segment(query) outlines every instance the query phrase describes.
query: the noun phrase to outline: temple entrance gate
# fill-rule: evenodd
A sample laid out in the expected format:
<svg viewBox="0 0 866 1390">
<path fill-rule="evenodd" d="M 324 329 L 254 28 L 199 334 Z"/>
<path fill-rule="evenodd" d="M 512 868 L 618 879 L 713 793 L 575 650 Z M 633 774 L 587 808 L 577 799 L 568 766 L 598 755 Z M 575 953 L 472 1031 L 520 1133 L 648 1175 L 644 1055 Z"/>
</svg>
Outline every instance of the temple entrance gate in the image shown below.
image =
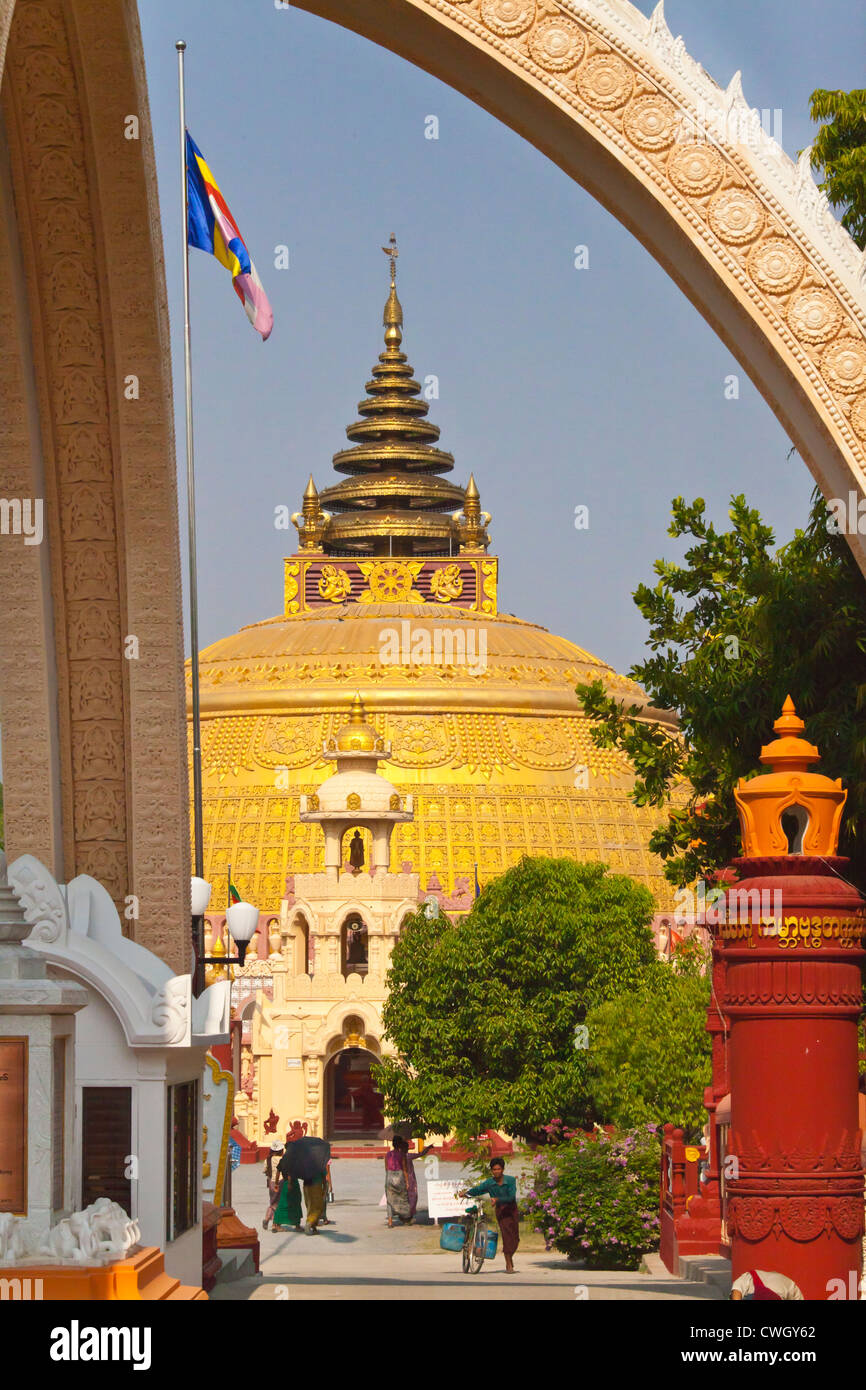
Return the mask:
<svg viewBox="0 0 866 1390">
<path fill-rule="evenodd" d="M 46 543 L 0 547 L 0 587 L 7 598 L 0 627 L 0 691 L 8 852 L 33 852 L 61 879 L 86 871 L 108 887 L 131 934 L 179 970 L 188 967 L 189 841 L 181 631 L 181 596 L 165 285 L 142 51 L 134 0 L 0 0 L 0 185 L 0 390 L 10 422 L 0 460 L 0 498 L 44 500 Z M 426 69 L 508 124 L 579 182 L 643 243 L 700 311 L 761 390 L 828 499 L 866 491 L 866 326 L 863 256 L 831 215 L 803 160 L 797 166 L 761 129 L 736 77 L 722 91 L 669 31 L 661 3 L 649 19 L 626 0 L 293 0 L 299 7 L 348 27 Z M 133 634 L 148 662 L 124 661 L 124 641 Z M 138 112 L 141 139 L 125 140 L 124 121 Z M 847 537 L 865 571 L 866 537 Z M 129 897 L 139 902 L 139 919 L 122 913 Z"/>
</svg>

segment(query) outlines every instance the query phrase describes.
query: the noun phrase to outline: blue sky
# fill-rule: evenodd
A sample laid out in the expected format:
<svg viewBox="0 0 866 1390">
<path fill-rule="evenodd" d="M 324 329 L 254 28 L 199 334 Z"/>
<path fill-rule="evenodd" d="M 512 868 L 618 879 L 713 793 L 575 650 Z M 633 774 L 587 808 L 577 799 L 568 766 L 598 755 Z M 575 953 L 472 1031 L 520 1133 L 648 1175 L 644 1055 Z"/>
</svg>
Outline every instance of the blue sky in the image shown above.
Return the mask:
<svg viewBox="0 0 866 1390">
<path fill-rule="evenodd" d="M 350 32 L 293 9 L 276 11 L 271 0 L 245 1 L 242 27 L 236 0 L 140 0 L 157 159 L 172 321 L 181 507 L 185 507 L 182 412 L 181 251 L 175 39 L 187 40 L 187 119 L 236 216 L 273 304 L 277 323 L 266 345 L 249 327 L 224 270 L 202 252 L 191 252 L 201 645 L 281 610 L 282 558 L 294 545 L 273 523 L 275 506 L 297 508 L 310 471 L 321 486 L 335 480 L 331 465 L 379 350 L 387 274 L 381 247 L 393 229 L 398 236 L 406 350 L 417 374 L 439 376 L 441 398 L 430 407 L 463 483 L 474 470 L 501 563 L 500 606 L 566 635 L 623 670 L 642 656 L 645 626 L 629 596 L 659 556 L 679 553 L 666 533 L 672 496 L 705 496 L 715 520 L 724 524 L 729 493 L 744 491 L 785 540 L 806 517 L 811 478 L 767 405 L 701 317 L 633 237 L 533 147 L 447 86 Z M 852 0 L 794 3 L 790 0 L 666 0 L 669 27 L 722 86 L 739 67 L 749 104 L 783 110 L 782 142 L 791 155 L 809 142 L 808 99 L 813 87 L 862 87 L 866 13 Z M 725 400 L 725 376 L 740 374 L 740 400 Z M 576 505 L 590 506 L 590 530 L 574 531 Z M 589 246 L 590 269 L 574 270 L 573 247 Z M 289 246 L 290 269 L 274 269 L 274 246 Z M 425 117 L 439 118 L 439 140 L 424 139 Z"/>
</svg>

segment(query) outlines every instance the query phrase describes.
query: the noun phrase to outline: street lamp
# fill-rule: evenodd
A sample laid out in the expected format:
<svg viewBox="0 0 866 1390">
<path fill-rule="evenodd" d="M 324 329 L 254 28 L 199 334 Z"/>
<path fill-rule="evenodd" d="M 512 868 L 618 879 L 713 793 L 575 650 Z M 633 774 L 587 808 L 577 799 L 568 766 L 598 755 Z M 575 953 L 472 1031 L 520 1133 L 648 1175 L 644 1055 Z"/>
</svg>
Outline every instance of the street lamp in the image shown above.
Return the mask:
<svg viewBox="0 0 866 1390">
<path fill-rule="evenodd" d="M 204 953 L 204 914 L 207 909 L 211 893 L 211 886 L 205 879 L 193 877 L 191 881 L 191 901 L 193 921 L 193 938 L 196 950 L 194 993 L 197 998 L 205 985 L 205 965 L 230 966 L 235 965 L 243 966 L 248 946 L 258 926 L 261 911 L 252 904 L 242 901 L 233 902 L 226 910 L 226 926 L 237 948 L 237 956 L 233 957 L 228 955 L 207 957 Z"/>
<path fill-rule="evenodd" d="M 191 880 L 191 903 L 193 958 L 193 993 L 196 998 L 204 986 L 204 974 L 202 960 L 204 953 L 204 916 L 210 900 L 212 886 L 203 877 L 193 876 Z"/>
<path fill-rule="evenodd" d="M 192 876 L 191 881 L 191 905 L 193 917 L 203 916 L 207 909 L 212 891 L 212 885 L 202 878 Z"/>
<path fill-rule="evenodd" d="M 226 912 L 227 927 L 237 947 L 238 953 L 237 962 L 226 957 L 226 963 L 243 965 L 248 945 L 258 927 L 260 911 L 253 905 L 243 900 L 230 904 Z"/>
</svg>

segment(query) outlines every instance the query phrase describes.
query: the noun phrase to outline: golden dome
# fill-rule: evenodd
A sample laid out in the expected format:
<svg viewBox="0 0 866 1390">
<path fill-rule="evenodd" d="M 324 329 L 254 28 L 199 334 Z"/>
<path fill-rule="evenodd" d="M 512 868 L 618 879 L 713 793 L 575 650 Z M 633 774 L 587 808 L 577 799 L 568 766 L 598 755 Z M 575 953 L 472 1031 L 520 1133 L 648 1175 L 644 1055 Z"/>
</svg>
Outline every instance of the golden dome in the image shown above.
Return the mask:
<svg viewBox="0 0 866 1390">
<path fill-rule="evenodd" d="M 325 854 L 319 826 L 300 821 L 301 797 L 313 808 L 336 757 L 377 758 L 396 797 L 414 796 L 414 818 L 394 827 L 390 869 L 419 872 L 422 892 L 444 890 L 447 910 L 469 909 L 476 874 L 483 885 L 527 854 L 599 860 L 649 886 L 662 911 L 672 906 L 672 892 L 646 842 L 664 814 L 632 803 L 633 771 L 622 754 L 597 748 L 574 687 L 597 678 L 626 706 L 644 706 L 640 687 L 568 640 L 497 609 L 498 560 L 487 552 L 489 514 L 482 512 L 474 476 L 464 488 L 437 477 L 454 463 L 433 445 L 439 430 L 422 422 L 427 409 L 401 349 L 402 313 L 394 285 L 394 257 L 390 251 L 392 284 L 384 319 L 390 334 L 361 413 L 367 423 L 349 429 L 358 446 L 335 456 L 335 466 L 350 477 L 318 493 L 310 480 L 298 524 L 300 548 L 285 561 L 284 612 L 213 644 L 200 655 L 206 877 L 213 880 L 231 865 L 233 880 L 265 913 L 278 911 L 290 875 L 321 871 Z M 645 708 L 643 718 L 674 728 L 672 715 Z"/>
<path fill-rule="evenodd" d="M 346 721 L 346 704 L 356 690 L 364 702 L 364 744 L 372 732 L 391 749 L 379 767 L 400 794 L 415 796 L 415 823 L 394 830 L 391 869 L 410 863 L 420 874 L 423 890 L 434 876 L 447 893 L 462 887 L 469 907 L 476 863 L 482 884 L 529 853 L 598 859 L 646 884 L 664 911 L 673 903 L 660 861 L 645 848 L 660 812 L 634 806 L 629 796 L 634 774 L 620 753 L 596 748 L 574 691 L 577 684 L 598 678 L 626 707 L 644 703 L 640 688 L 593 655 L 540 626 L 502 613 L 488 616 L 437 604 L 364 604 L 355 602 L 252 624 L 201 653 L 201 682 L 206 878 L 224 872 L 229 863 L 240 890 L 266 912 L 277 910 L 289 875 L 323 868 L 321 834 L 299 821 L 300 796 L 316 793 L 333 768 L 322 748 L 357 727 Z M 483 663 L 381 664 L 382 633 L 390 628 L 401 638 L 406 624 L 413 636 L 426 632 L 447 639 L 462 629 L 467 652 L 480 653 L 480 634 L 487 636 Z M 645 717 L 673 728 L 671 715 L 647 708 Z"/>
</svg>

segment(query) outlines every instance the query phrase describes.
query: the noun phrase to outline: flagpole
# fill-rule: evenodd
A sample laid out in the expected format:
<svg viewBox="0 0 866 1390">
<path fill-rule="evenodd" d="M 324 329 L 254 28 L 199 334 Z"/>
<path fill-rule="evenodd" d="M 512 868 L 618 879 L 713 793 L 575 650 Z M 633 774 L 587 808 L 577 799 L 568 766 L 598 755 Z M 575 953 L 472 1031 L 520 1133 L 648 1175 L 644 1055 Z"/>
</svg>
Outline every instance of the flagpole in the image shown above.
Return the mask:
<svg viewBox="0 0 866 1390">
<path fill-rule="evenodd" d="M 185 389 L 189 573 L 189 595 L 193 740 L 193 815 L 195 876 L 203 878 L 203 822 L 198 618 L 192 389 L 188 223 L 188 190 L 184 66 L 185 41 L 177 40 L 176 47 L 178 58 L 179 113 L 182 194 Z M 193 919 L 193 935 L 196 958 L 195 993 L 199 993 L 203 982 L 203 971 L 199 963 L 204 955 L 204 920 L 203 916 Z"/>
</svg>

